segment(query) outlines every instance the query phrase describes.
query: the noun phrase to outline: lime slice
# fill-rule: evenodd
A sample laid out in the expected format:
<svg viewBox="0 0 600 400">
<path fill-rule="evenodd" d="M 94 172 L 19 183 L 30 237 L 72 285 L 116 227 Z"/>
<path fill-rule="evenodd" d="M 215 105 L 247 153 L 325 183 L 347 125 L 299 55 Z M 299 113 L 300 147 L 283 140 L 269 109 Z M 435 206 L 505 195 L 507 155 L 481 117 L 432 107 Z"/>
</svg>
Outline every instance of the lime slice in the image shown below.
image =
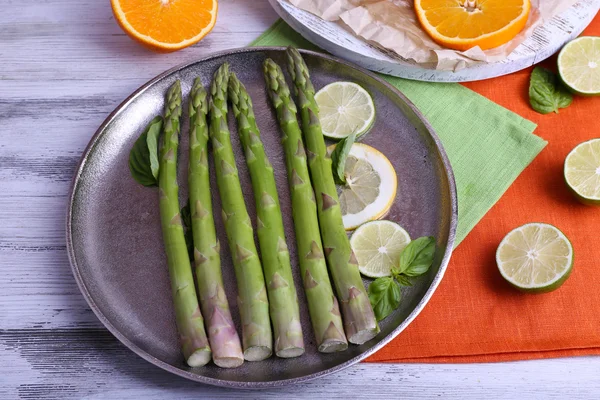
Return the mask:
<svg viewBox="0 0 600 400">
<path fill-rule="evenodd" d="M 525 292 L 547 292 L 557 289 L 568 277 L 571 272 L 573 264 L 573 248 L 570 242 L 562 232 L 552 225 L 541 223 L 530 223 L 517 228 L 509 233 L 503 240 L 497 250 L 496 259 L 500 273 L 510 284 Z"/>
<path fill-rule="evenodd" d="M 373 221 L 362 225 L 354 232 L 350 240 L 350 244 L 358 261 L 360 272 L 367 277 L 376 278 L 381 277 L 390 276 L 392 267 L 398 265 L 401 251 L 411 242 L 409 234 L 399 225 L 390 221 Z"/>
<path fill-rule="evenodd" d="M 338 192 L 345 230 L 352 230 L 369 221 L 380 219 L 384 217 L 390 209 L 396 197 L 398 183 L 396 173 L 390 161 L 383 154 L 373 147 L 360 143 L 354 143 L 351 148 L 345 166 L 346 185 L 338 185 Z M 328 153 L 332 152 L 336 145 L 328 146 Z"/>
<path fill-rule="evenodd" d="M 564 175 L 566 183 L 575 195 L 582 203 L 592 205 L 600 205 L 600 139 L 594 139 L 578 145 L 570 152 L 565 161 L 564 170 Z"/>
<path fill-rule="evenodd" d="M 375 108 L 373 100 L 368 92 L 359 85 L 351 82 L 334 82 L 324 87 L 314 96 L 319 108 L 319 113 L 323 134 L 327 137 L 333 139 L 341 139 L 348 136 L 356 130 L 358 138 L 368 131 L 375 119 Z"/>
<path fill-rule="evenodd" d="M 575 93 L 585 96 L 593 96 L 600 95 L 600 37 L 593 37 L 585 36 L 575 39 L 564 46 L 559 55 L 558 60 L 558 69 L 560 77 L 567 87 Z"/>
</svg>

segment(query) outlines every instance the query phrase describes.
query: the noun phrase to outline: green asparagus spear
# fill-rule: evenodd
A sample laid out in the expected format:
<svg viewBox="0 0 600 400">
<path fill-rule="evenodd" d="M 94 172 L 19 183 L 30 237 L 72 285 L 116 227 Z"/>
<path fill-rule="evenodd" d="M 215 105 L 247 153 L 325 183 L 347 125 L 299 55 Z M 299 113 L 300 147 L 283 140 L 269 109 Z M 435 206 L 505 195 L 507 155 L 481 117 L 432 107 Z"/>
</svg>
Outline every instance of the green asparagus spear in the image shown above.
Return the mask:
<svg viewBox="0 0 600 400">
<path fill-rule="evenodd" d="M 196 79 L 190 94 L 189 110 L 190 124 L 189 192 L 197 283 L 202 312 L 206 319 L 206 325 L 215 365 L 226 368 L 232 368 L 240 366 L 243 362 L 243 355 L 239 337 L 232 319 L 227 298 L 225 294 L 221 270 L 219 249 L 220 248 L 215 229 L 210 188 L 208 159 L 207 155 L 209 134 L 206 119 L 208 108 L 208 102 L 207 93 L 198 77 Z"/>
<path fill-rule="evenodd" d="M 246 209 L 227 124 L 227 91 L 229 75 L 229 67 L 226 62 L 215 73 L 211 87 L 212 100 L 210 110 L 210 121 L 209 130 L 212 142 L 218 187 L 222 204 L 222 215 L 234 264 L 238 290 L 238 303 L 241 315 L 244 356 L 247 361 L 258 361 L 269 357 L 272 352 L 272 336 L 267 295 L 261 263 L 257 253 L 251 221 Z"/>
<path fill-rule="evenodd" d="M 168 264 L 176 317 L 183 353 L 188 364 L 193 367 L 205 365 L 211 358 L 211 352 L 206 335 L 202 316 L 197 300 L 193 277 L 180 214 L 180 208 L 178 196 L 177 171 L 177 154 L 179 139 L 181 108 L 181 89 L 180 84 L 178 80 L 169 90 L 166 99 L 165 120 L 163 128 L 163 142 L 160 154 L 160 161 L 158 182 L 160 211 L 163 237 Z"/>
<path fill-rule="evenodd" d="M 298 357 L 304 353 L 304 344 L 299 312 L 298 300 L 292 274 L 289 251 L 287 247 L 276 184 L 272 165 L 269 161 L 260 138 L 260 134 L 253 111 L 253 105 L 244 85 L 240 82 L 235 74 L 231 72 L 229 80 L 229 96 L 238 125 L 238 131 L 242 146 L 245 150 L 246 161 L 252 182 L 257 214 L 257 231 L 261 254 L 263 270 L 266 278 L 271 318 L 274 334 L 274 349 L 277 356 L 284 358 Z"/>
<path fill-rule="evenodd" d="M 289 183 L 291 194 L 292 208 L 301 273 L 308 302 L 309 310 L 319 352 L 327 353 L 345 350 L 348 346 L 343 327 L 337 300 L 333 293 L 322 248 L 316 205 L 306 162 L 306 158 L 299 125 L 296 116 L 296 107 L 292 99 L 281 68 L 270 59 L 264 61 L 264 71 L 268 94 L 275 109 L 278 121 L 283 134 L 283 144 L 285 152 Z"/>
<path fill-rule="evenodd" d="M 340 302 L 347 336 L 350 343 L 361 344 L 373 338 L 379 331 L 373 310 L 359 272 L 356 258 L 350 246 L 343 224 L 341 210 L 332 171 L 331 159 L 327 155 L 326 148 L 318 115 L 318 107 L 314 99 L 315 91 L 311 82 L 308 69 L 300 54 L 295 48 L 287 48 L 288 68 L 293 81 L 300 111 L 303 133 L 307 148 L 308 162 L 316 198 L 320 227 L 325 253 Z"/>
</svg>

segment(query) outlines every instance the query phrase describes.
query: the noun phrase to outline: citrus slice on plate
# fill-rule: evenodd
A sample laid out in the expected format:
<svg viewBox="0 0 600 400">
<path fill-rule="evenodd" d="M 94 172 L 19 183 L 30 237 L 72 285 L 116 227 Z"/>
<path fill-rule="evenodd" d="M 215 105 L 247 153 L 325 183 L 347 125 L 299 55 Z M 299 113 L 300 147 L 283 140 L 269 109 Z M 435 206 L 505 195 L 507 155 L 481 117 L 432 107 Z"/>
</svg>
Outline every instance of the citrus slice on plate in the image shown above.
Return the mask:
<svg viewBox="0 0 600 400">
<path fill-rule="evenodd" d="M 358 261 L 360 272 L 365 276 L 372 278 L 377 278 L 391 275 L 391 268 L 399 264 L 399 258 L 401 253 L 411 240 L 409 234 L 399 225 L 390 221 L 373 221 L 362 225 L 354 232 L 350 240 L 350 244 Z"/>
<path fill-rule="evenodd" d="M 517 228 L 509 233 L 503 240 L 498 248 L 496 256 L 498 268 L 502 276 L 513 286 L 523 291 L 530 292 L 547 292 L 557 289 L 568 278 L 572 269 L 574 256 L 572 244 L 561 231 L 552 225 L 541 223 L 530 223 Z"/>
<path fill-rule="evenodd" d="M 564 46 L 559 55 L 558 60 L 558 68 L 559 74 L 562 80 L 569 89 L 578 94 L 586 96 L 595 96 L 600 95 L 600 37 L 580 37 L 570 42 Z"/>
<path fill-rule="evenodd" d="M 530 0 L 415 0 L 414 5 L 417 16 L 423 28 L 434 41 L 444 47 L 463 51 L 478 46 L 483 50 L 500 46 L 512 40 L 525 26 L 529 17 L 531 7 Z"/>
<path fill-rule="evenodd" d="M 345 165 L 344 172 L 347 184 L 337 186 L 345 230 L 352 230 L 369 221 L 383 218 L 391 207 L 395 199 L 398 185 L 396 173 L 389 159 L 375 148 L 361 143 L 354 143 L 351 148 Z M 330 154 L 336 146 L 335 145 L 327 147 Z"/>
<path fill-rule="evenodd" d="M 594 139 L 578 145 L 571 151 L 565 160 L 564 171 L 565 181 L 571 190 L 582 203 L 592 205 L 600 205 L 600 139 Z"/>
<path fill-rule="evenodd" d="M 362 87 L 356 83 L 348 82 L 334 82 L 324 87 L 314 96 L 319 108 L 319 115 L 323 133 L 327 137 L 333 139 L 341 139 L 348 136 L 356 130 L 358 138 L 368 131 L 372 125 L 375 119 L 375 108 L 373 100 L 369 93 Z"/>
<path fill-rule="evenodd" d="M 196 43 L 212 30 L 215 24 L 217 15 L 217 0 L 110 0 L 115 17 L 120 26 L 131 38 L 156 51 L 169 52 L 178 50 Z"/>
</svg>

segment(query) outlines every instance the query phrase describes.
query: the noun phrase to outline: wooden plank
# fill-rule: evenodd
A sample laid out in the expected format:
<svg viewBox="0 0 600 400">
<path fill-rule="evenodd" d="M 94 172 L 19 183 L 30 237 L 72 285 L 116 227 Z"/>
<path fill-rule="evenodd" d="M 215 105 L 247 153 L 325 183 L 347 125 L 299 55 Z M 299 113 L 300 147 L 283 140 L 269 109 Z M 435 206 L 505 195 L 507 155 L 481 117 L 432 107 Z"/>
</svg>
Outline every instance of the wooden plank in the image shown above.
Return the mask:
<svg viewBox="0 0 600 400">
<path fill-rule="evenodd" d="M 132 353 L 103 329 L 79 329 L 57 330 L 34 329 L 0 331 L 0 344 L 4 361 L 0 367 L 0 397 L 31 399 L 78 399 L 82 398 L 121 399 L 126 398 L 163 399 L 195 398 L 216 399 L 246 398 L 259 399 L 282 399 L 320 398 L 331 399 L 360 398 L 378 399 L 383 398 L 421 399 L 428 398 L 457 399 L 588 399 L 597 398 L 600 391 L 600 380 L 597 373 L 600 368 L 600 358 L 581 358 L 496 364 L 462 365 L 400 364 L 360 364 L 345 371 L 307 383 L 286 388 L 255 391 L 231 390 L 201 385 L 167 373 L 148 363 Z"/>
<path fill-rule="evenodd" d="M 116 24 L 110 8 L 106 3 L 95 0 L 72 1 L 66 0 L 55 0 L 43 2 L 28 0 L 8 5 L 10 12 L 4 7 L 0 32 L 1 47 L 0 54 L 4 59 L 0 80 L 77 80 L 100 79 L 108 81 L 119 80 L 136 80 L 140 83 L 175 65 L 196 59 L 218 50 L 245 46 L 268 27 L 277 18 L 268 3 L 264 1 L 221 1 L 218 20 L 213 32 L 197 45 L 178 52 L 167 54 L 152 53 L 128 38 Z M 11 62 L 5 62 L 8 55 Z"/>
<path fill-rule="evenodd" d="M 197 46 L 173 54 L 159 55 L 146 51 L 126 37 L 117 26 L 106 1 L 90 0 L 22 0 L 3 3 L 0 15 L 0 122 L 0 313 L 0 398 L 48 399 L 197 398 L 223 399 L 236 398 L 357 398 L 362 394 L 370 398 L 400 397 L 410 399 L 430 397 L 507 399 L 512 398 L 600 398 L 600 358 L 579 358 L 504 364 L 463 365 L 386 365 L 362 364 L 341 373 L 296 387 L 256 392 L 238 392 L 198 385 L 162 371 L 130 352 L 106 331 L 87 306 L 72 277 L 65 249 L 64 228 L 67 194 L 72 176 L 82 151 L 100 123 L 131 92 L 152 77 L 182 62 L 187 62 L 220 50 L 247 45 L 277 18 L 266 1 L 221 0 L 219 19 L 214 32 Z"/>
</svg>

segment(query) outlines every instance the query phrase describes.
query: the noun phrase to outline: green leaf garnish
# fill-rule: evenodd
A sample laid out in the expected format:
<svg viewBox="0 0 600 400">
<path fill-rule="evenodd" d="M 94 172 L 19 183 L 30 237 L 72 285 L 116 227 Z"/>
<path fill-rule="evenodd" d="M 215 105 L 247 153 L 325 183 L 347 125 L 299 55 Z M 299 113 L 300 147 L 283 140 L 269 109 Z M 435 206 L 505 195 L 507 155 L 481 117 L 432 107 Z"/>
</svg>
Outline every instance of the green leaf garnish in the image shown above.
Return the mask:
<svg viewBox="0 0 600 400">
<path fill-rule="evenodd" d="M 385 277 L 379 278 L 372 282 L 368 290 L 369 298 L 374 310 L 377 320 L 381 321 L 394 311 L 400 305 L 401 299 L 401 295 L 400 286 L 413 286 L 410 278 L 419 276 L 425 274 L 429 269 L 433 262 L 436 248 L 435 239 L 432 237 L 421 237 L 411 242 L 402 252 L 400 256 L 399 265 L 392 269 L 392 277 Z"/>
<path fill-rule="evenodd" d="M 334 179 L 337 184 L 346 185 L 345 168 L 346 161 L 352 146 L 356 139 L 357 134 L 356 131 L 351 134 L 340 141 L 336 146 L 331 155 L 332 163 L 332 167 Z"/>
<path fill-rule="evenodd" d="M 184 231 L 184 235 L 189 256 L 191 262 L 194 258 L 193 249 L 194 249 L 193 238 L 192 223 L 190 207 L 189 202 L 180 210 L 180 215 L 182 222 Z"/>
<path fill-rule="evenodd" d="M 376 317 L 377 321 L 381 321 L 393 312 L 400 305 L 401 299 L 401 293 L 399 285 L 395 282 L 394 278 L 388 277 L 383 277 L 377 279 L 370 284 L 368 290 L 368 295 Z"/>
<path fill-rule="evenodd" d="M 542 114 L 547 114 L 553 112 L 558 113 L 559 108 L 564 108 L 569 106 L 573 100 L 573 96 L 560 81 L 555 73 L 549 70 L 541 67 L 535 67 L 531 73 L 529 91 L 529 100 L 531 105 L 534 110 Z"/>
<path fill-rule="evenodd" d="M 429 269 L 433 262 L 436 248 L 435 243 L 435 239 L 432 237 L 422 237 L 412 241 L 402 252 L 399 259 L 399 265 L 391 270 L 394 276 L 399 276 L 403 275 L 409 277 L 416 277 L 425 274 Z"/>
<path fill-rule="evenodd" d="M 158 140 L 163 124 L 163 117 L 157 116 L 151 121 L 140 136 L 136 141 L 130 152 L 129 161 L 129 167 L 132 177 L 140 184 L 146 186 L 157 186 L 158 182 L 159 165 L 158 154 Z"/>
<path fill-rule="evenodd" d="M 410 280 L 408 276 L 397 274 L 398 275 L 394 275 L 394 277 L 398 283 L 399 285 L 409 287 L 413 286 L 413 284 Z"/>
</svg>

